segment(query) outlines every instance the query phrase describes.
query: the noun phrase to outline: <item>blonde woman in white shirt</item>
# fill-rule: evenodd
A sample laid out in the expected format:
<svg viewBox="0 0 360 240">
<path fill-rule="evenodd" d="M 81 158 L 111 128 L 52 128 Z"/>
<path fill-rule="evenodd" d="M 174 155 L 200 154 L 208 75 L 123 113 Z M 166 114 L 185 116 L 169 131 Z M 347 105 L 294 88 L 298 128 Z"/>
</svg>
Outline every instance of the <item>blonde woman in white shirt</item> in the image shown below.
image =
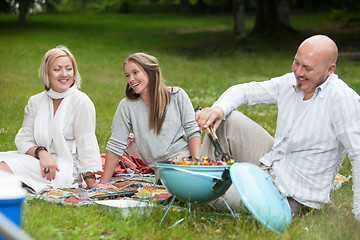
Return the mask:
<svg viewBox="0 0 360 240">
<path fill-rule="evenodd" d="M 25 111 L 23 124 L 16 136 L 15 141 L 18 151 L 0 153 L 0 169 L 11 172 L 25 184 L 30 187 L 36 192 L 49 188 L 55 188 L 77 187 L 85 181 L 87 186 L 91 187 L 95 184 L 94 173 L 102 170 L 100 154 L 95 132 L 96 115 L 94 105 L 88 96 L 79 90 L 81 79 L 74 56 L 65 46 L 59 46 L 46 52 L 39 69 L 39 76 L 46 90 L 29 98 Z"/>
</svg>

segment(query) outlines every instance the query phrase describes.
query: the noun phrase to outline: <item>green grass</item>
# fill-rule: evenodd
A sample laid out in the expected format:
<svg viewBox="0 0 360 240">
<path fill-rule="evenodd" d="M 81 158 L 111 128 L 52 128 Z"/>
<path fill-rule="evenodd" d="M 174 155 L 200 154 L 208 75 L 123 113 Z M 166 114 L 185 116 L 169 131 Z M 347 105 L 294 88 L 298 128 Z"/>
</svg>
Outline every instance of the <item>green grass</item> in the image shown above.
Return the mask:
<svg viewBox="0 0 360 240">
<path fill-rule="evenodd" d="M 124 96 L 125 81 L 122 68 L 123 61 L 129 54 L 141 51 L 149 53 L 157 57 L 168 85 L 176 85 L 186 89 L 194 105 L 210 106 L 224 90 L 233 84 L 254 81 L 263 81 L 290 71 L 291 63 L 298 44 L 307 36 L 317 33 L 327 34 L 338 41 L 340 52 L 360 51 L 358 40 L 359 28 L 347 29 L 335 22 L 330 14 L 310 15 L 294 15 L 291 19 L 292 25 L 299 31 L 292 38 L 276 39 L 256 39 L 252 37 L 240 47 L 234 47 L 232 32 L 232 16 L 184 16 L 172 14 L 118 15 L 84 14 L 64 14 L 62 15 L 29 15 L 27 24 L 19 25 L 16 16 L 0 15 L 0 151 L 15 150 L 14 138 L 22 123 L 24 108 L 29 97 L 43 90 L 36 73 L 42 57 L 47 50 L 59 44 L 63 44 L 70 48 L 77 60 L 83 80 L 82 89 L 94 102 L 97 113 L 97 128 L 96 132 L 101 152 L 105 151 L 106 143 L 111 133 L 112 118 L 118 103 Z M 51 204 L 36 200 L 30 201 L 23 205 L 22 228 L 35 239 L 291 239 L 356 239 L 360 234 L 360 224 L 354 220 L 351 213 L 352 195 L 351 181 L 344 186 L 331 194 L 332 203 L 327 204 L 321 211 L 313 211 L 292 220 L 292 224 L 283 235 L 274 234 L 243 213 L 239 222 L 228 216 L 209 214 L 218 223 L 208 220 L 204 214 L 189 215 L 186 221 L 171 229 L 166 228 L 187 214 L 183 212 L 170 212 L 161 226 L 157 226 L 165 209 L 157 207 L 149 218 L 134 218 L 124 219 L 114 214 L 105 213 L 94 206 L 71 207 Z M 243 106 L 239 109 L 263 126 L 272 136 L 275 131 L 277 109 L 274 105 Z M 360 94 L 360 75 L 359 60 L 340 57 L 336 73 Z M 351 175 L 351 164 L 347 158 L 340 171 L 345 175 Z M 249 32 L 253 25 L 253 19 L 248 18 L 246 27 Z"/>
</svg>

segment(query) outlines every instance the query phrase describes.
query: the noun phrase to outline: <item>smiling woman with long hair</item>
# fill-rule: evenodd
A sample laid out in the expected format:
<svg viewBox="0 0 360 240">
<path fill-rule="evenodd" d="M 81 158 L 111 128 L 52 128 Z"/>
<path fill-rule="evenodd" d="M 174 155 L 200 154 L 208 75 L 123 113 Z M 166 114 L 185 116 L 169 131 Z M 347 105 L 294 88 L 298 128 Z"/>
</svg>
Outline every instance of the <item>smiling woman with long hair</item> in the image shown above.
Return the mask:
<svg viewBox="0 0 360 240">
<path fill-rule="evenodd" d="M 178 87 L 169 87 L 165 85 L 159 64 L 155 57 L 144 53 L 135 53 L 127 58 L 124 63 L 124 70 L 127 83 L 126 90 L 126 98 L 122 99 L 118 107 L 113 120 L 112 129 L 112 134 L 108 142 L 106 156 L 104 171 L 100 183 L 98 187 L 108 188 L 112 186 L 105 185 L 110 179 L 121 156 L 123 155 L 127 145 L 127 139 L 130 132 L 133 132 L 139 152 L 143 160 L 151 167 L 157 162 L 171 160 L 172 158 L 189 157 L 196 157 L 201 146 L 200 131 L 195 119 L 195 114 L 190 99 L 184 90 Z"/>
<path fill-rule="evenodd" d="M 141 53 L 130 55 L 125 61 L 124 66 L 131 61 L 132 61 L 140 65 L 143 70 L 148 76 L 149 80 L 150 80 L 148 85 L 150 101 L 149 110 L 149 129 L 153 129 L 157 135 L 159 134 L 166 115 L 167 108 L 170 102 L 171 96 L 171 89 L 165 85 L 160 68 L 156 58 L 152 56 Z M 140 94 L 136 93 L 132 86 L 127 82 L 126 91 L 126 96 L 130 99 L 135 100 L 140 98 Z"/>
</svg>

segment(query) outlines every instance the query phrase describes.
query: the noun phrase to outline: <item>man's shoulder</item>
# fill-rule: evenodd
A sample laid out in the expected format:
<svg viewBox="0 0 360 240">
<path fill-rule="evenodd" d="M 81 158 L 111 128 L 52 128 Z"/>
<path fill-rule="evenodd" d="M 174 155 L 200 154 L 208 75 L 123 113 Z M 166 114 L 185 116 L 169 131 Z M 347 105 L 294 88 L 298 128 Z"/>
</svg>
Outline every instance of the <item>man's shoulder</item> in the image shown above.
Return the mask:
<svg viewBox="0 0 360 240">
<path fill-rule="evenodd" d="M 340 96 L 341 97 L 352 96 L 359 97 L 359 96 L 355 91 L 355 90 L 350 87 L 346 82 L 341 79 L 335 74 L 333 74 L 329 80 L 329 87 L 328 89 L 335 94 Z"/>
</svg>

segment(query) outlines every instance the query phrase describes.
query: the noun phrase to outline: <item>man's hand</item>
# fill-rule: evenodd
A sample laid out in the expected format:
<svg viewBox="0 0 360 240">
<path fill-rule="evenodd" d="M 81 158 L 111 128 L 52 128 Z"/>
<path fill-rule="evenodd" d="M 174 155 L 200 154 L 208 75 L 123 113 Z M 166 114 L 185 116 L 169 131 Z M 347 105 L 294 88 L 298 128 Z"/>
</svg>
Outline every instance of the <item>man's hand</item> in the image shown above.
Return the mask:
<svg viewBox="0 0 360 240">
<path fill-rule="evenodd" d="M 195 117 L 196 120 L 201 130 L 213 125 L 214 132 L 215 131 L 216 131 L 222 120 L 224 116 L 224 113 L 222 109 L 218 107 L 213 107 L 209 108 L 205 108 L 201 110 L 196 112 Z"/>
</svg>

